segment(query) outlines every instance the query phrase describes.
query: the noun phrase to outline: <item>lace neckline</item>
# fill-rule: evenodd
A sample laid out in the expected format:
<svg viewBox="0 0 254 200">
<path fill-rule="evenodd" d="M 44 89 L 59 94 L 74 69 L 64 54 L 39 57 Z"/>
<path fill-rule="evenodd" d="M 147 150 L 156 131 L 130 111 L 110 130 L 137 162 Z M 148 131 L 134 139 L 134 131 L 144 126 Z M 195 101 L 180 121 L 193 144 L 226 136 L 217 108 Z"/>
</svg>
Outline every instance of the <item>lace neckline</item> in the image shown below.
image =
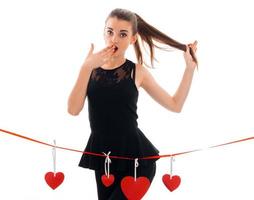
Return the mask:
<svg viewBox="0 0 254 200">
<path fill-rule="evenodd" d="M 120 65 L 112 69 L 107 69 L 100 67 L 99 68 L 104 71 L 114 71 L 120 68 L 126 64 L 127 63 L 127 59 L 125 59 L 125 61 Z"/>
</svg>

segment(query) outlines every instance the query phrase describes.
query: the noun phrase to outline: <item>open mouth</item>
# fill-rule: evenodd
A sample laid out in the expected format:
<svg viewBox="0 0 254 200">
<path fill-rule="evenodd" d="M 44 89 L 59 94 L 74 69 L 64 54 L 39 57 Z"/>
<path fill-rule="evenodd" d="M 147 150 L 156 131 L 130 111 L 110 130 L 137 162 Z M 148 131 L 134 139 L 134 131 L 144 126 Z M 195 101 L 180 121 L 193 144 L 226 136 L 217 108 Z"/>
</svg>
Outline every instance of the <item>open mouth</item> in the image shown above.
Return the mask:
<svg viewBox="0 0 254 200">
<path fill-rule="evenodd" d="M 118 47 L 116 46 L 114 46 L 114 54 L 118 49 Z"/>
</svg>

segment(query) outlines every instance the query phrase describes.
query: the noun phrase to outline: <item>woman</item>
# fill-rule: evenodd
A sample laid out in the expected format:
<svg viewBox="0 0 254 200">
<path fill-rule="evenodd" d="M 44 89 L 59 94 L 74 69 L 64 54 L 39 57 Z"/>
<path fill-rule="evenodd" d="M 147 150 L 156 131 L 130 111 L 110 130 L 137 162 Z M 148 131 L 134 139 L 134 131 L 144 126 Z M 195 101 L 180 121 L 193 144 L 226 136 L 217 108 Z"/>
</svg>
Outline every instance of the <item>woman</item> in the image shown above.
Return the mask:
<svg viewBox="0 0 254 200">
<path fill-rule="evenodd" d="M 180 112 L 188 94 L 197 62 L 195 55 L 197 42 L 187 45 L 182 44 L 174 40 L 147 23 L 137 14 L 124 9 L 114 9 L 107 18 L 105 23 L 104 36 L 106 47 L 97 53 L 93 53 L 94 47 L 92 44 L 89 52 L 82 66 L 76 83 L 69 97 L 68 104 L 68 112 L 72 115 L 78 115 L 83 108 L 86 96 L 88 97 L 88 107 L 91 132 L 85 151 L 99 154 L 111 152 L 110 156 L 119 156 L 133 159 L 119 159 L 111 158 L 110 172 L 115 178 L 114 182 L 111 186 L 106 187 L 102 184 L 101 177 L 104 173 L 105 157 L 87 154 L 83 154 L 79 164 L 80 167 L 89 168 L 95 170 L 95 174 L 97 185 L 98 199 L 115 199 L 120 200 L 126 198 L 121 189 L 121 180 L 128 175 L 133 176 L 134 172 L 134 159 L 149 156 L 156 156 L 159 152 L 145 136 L 138 127 L 137 120 L 138 117 L 136 112 L 139 89 L 141 87 L 155 100 L 164 107 L 169 110 L 175 112 Z M 184 51 L 184 57 L 186 64 L 186 68 L 179 87 L 174 96 L 169 95 L 164 89 L 160 87 L 149 72 L 144 66 L 142 52 L 138 41 L 141 40 L 149 45 L 151 62 L 153 65 L 154 55 L 154 47 L 161 48 L 153 43 L 153 41 L 171 46 Z M 139 165 L 137 169 L 137 176 L 146 176 L 152 183 L 156 168 L 155 159 L 144 160 L 138 159 Z M 137 60 L 136 64 L 125 58 L 125 52 L 130 45 L 134 45 Z"/>
</svg>

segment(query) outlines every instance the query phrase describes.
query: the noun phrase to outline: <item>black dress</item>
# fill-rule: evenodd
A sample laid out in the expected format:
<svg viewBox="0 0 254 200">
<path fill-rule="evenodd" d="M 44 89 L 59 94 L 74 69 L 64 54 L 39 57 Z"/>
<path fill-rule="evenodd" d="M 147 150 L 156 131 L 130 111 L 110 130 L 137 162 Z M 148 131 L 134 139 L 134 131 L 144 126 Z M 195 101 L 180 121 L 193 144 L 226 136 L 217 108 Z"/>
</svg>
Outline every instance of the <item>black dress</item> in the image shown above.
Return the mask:
<svg viewBox="0 0 254 200">
<path fill-rule="evenodd" d="M 110 156 L 117 156 L 133 158 L 142 158 L 142 157 L 158 155 L 159 151 L 154 146 L 145 136 L 138 127 L 137 120 L 138 116 L 136 112 L 139 92 L 135 84 L 135 74 L 136 64 L 127 59 L 124 63 L 116 68 L 112 69 L 104 69 L 100 67 L 93 70 L 90 77 L 87 88 L 88 109 L 91 132 L 85 151 L 101 154 L 111 152 Z M 104 170 L 104 165 L 105 157 L 100 157 L 92 155 L 83 154 L 78 166 L 95 170 Z M 132 160 L 119 159 L 111 158 L 110 171 L 128 171 L 134 169 L 134 161 Z M 139 167 L 145 167 L 150 165 L 158 159 L 153 159 L 151 160 L 139 160 Z"/>
</svg>

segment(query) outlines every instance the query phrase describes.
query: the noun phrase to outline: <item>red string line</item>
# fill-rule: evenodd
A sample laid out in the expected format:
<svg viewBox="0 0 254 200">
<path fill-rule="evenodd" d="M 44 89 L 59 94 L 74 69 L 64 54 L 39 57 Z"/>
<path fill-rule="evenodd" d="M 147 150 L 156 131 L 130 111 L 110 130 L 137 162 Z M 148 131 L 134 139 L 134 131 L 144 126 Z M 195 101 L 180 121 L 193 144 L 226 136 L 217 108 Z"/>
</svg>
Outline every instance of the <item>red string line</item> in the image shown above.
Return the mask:
<svg viewBox="0 0 254 200">
<path fill-rule="evenodd" d="M 95 153 L 91 152 L 82 151 L 74 149 L 58 146 L 53 145 L 48 143 L 43 142 L 32 138 L 21 135 L 13 132 L 1 129 L 0 130 L 1 132 L 6 133 L 10 135 L 14 136 L 37 143 L 56 148 L 65 150 L 77 152 L 81 153 L 95 156 L 106 157 L 104 154 Z M 167 157 L 177 156 L 190 153 L 200 151 L 204 149 L 196 149 L 194 150 L 193 150 L 182 152 L 171 154 L 160 155 L 143 157 L 137 159 L 144 159 L 142 160 L 151 159 L 155 159 Z M 220 144 L 218 145 L 209 146 L 208 148 L 215 148 L 232 144 L 237 143 L 238 143 L 250 140 L 254 140 L 254 137 L 250 137 L 246 138 L 229 142 Z M 111 158 L 119 159 L 134 160 L 135 158 L 126 157 L 118 156 L 108 156 Z"/>
</svg>

